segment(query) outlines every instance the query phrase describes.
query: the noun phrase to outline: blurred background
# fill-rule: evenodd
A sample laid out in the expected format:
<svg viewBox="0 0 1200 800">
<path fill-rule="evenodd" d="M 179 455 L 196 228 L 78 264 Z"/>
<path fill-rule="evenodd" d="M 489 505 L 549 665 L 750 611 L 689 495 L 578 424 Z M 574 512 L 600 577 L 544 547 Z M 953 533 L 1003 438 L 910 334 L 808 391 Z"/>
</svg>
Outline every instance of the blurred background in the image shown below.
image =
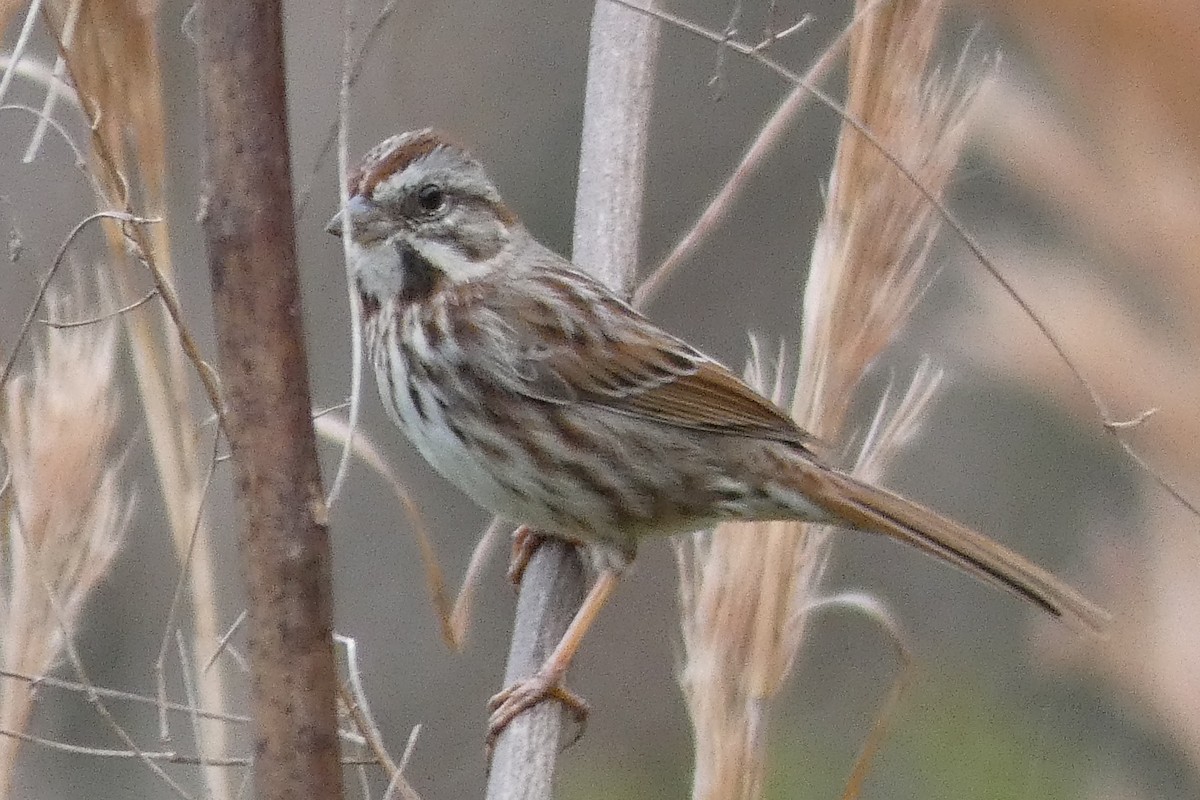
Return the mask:
<svg viewBox="0 0 1200 800">
<path fill-rule="evenodd" d="M 946 229 L 932 254 L 940 269 L 909 326 L 850 402 L 864 425 L 889 380 L 905 381 L 926 354 L 947 373 L 920 440 L 896 461 L 886 483 L 996 537 L 1072 582 L 1118 617 L 1107 642 L 1085 642 L 1039 619 L 1008 597 L 888 541 L 838 536 L 826 589 L 866 588 L 893 609 L 910 639 L 917 669 L 863 790 L 866 798 L 1185 798 L 1200 792 L 1200 553 L 1198 521 L 1133 465 L 1042 336 Z M 1190 496 L 1200 496 L 1197 347 L 1200 270 L 1200 8 L 1187 0 L 1083 2 L 993 1 L 953 6 L 945 24 L 945 60 L 994 74 L 981 93 L 950 202 L 1001 269 L 1056 332 L 1120 421 L 1159 411 L 1121 435 Z M 436 124 L 471 144 L 526 225 L 555 250 L 569 251 L 591 4 L 451 1 L 435 4 L 400 3 L 366 60 L 352 99 L 351 158 L 396 131 Z M 333 515 L 337 629 L 357 640 L 363 680 L 386 741 L 399 752 L 413 724 L 423 725 L 407 773 L 425 800 L 481 794 L 486 699 L 500 687 L 515 594 L 504 578 L 505 557 L 488 564 L 466 652 L 456 656 L 442 643 L 410 529 L 380 478 L 357 464 Z M 570 683 L 594 705 L 585 737 L 560 758 L 561 798 L 686 797 L 691 779 L 690 729 L 677 684 L 679 625 L 673 551 L 667 542 L 649 544 L 584 646 Z M 746 360 L 748 331 L 769 343 L 798 341 L 800 297 L 839 120 L 814 103 L 737 203 L 730 218 L 648 309 L 651 318 L 729 364 Z M 699 213 L 789 87 L 756 65 L 669 26 L 663 29 L 641 263 L 651 269 Z M 286 5 L 294 177 L 314 186 L 298 226 L 314 404 L 340 404 L 348 392 L 350 349 L 341 247 L 322 230 L 337 206 L 335 159 L 313 166 L 337 111 L 342 19 L 328 4 L 299 1 Z M 836 797 L 897 670 L 891 644 L 873 623 L 848 612 L 818 617 L 773 723 L 772 798 Z M 153 695 L 155 659 L 178 574 L 128 363 L 118 361 L 124 393 L 120 440 L 139 499 L 123 548 L 80 619 L 77 643 L 94 684 Z M 57 246 L 94 204 L 68 149 L 52 136 L 32 165 L 20 163 L 34 123 L 28 115 L 0 114 L 0 215 L 21 252 L 0 266 L 0 353 L 6 356 Z M 186 2 L 139 5 L 157 32 L 166 107 L 167 202 L 177 285 L 188 325 L 214 358 L 207 267 L 196 217 L 201 189 L 195 50 L 187 35 Z M 486 516 L 429 470 L 384 417 L 371 381 L 362 426 L 383 448 L 422 505 L 452 581 L 461 575 Z M 136 760 L 69 755 L 26 743 L 20 753 L 11 796 L 30 799 L 150 795 L 163 787 Z M 810 25 L 772 48 L 774 57 L 802 71 L 850 19 L 847 3 L 747 2 L 741 32 L 753 43 L 773 12 L 779 28 L 812 13 Z M 218 467 L 208 501 L 219 618 L 228 627 L 243 608 L 227 467 Z M 41 737 L 100 747 L 120 747 L 83 698 L 42 688 L 30 728 Z M 103 236 L 94 229 L 82 236 L 57 283 L 91 272 L 105 255 Z M 671 9 L 715 30 L 725 27 L 731 3 L 704 1 Z M 153 710 L 117 706 L 139 743 L 158 749 Z M 42 88 L 18 77 L 6 101 L 41 106 Z M 239 708 L 246 678 L 227 661 L 229 708 Z M 34 29 L 34 56 L 52 65 L 53 45 Z M 180 719 L 172 746 L 186 752 L 190 734 Z M 325 479 L 331 480 L 338 451 L 324 446 Z M 21 14 L 8 19 L 5 49 L 15 40 Z M 59 114 L 78 134 L 82 118 L 66 107 Z M 379 9 L 362 6 L 360 32 Z M 230 749 L 246 746 L 235 726 Z"/>
</svg>

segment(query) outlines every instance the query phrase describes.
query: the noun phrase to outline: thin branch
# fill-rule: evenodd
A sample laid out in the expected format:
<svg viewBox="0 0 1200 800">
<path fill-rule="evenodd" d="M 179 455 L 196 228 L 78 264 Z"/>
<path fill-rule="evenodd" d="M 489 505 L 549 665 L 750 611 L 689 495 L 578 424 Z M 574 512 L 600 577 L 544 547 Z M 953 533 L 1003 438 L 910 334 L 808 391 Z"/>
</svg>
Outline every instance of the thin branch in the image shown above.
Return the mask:
<svg viewBox="0 0 1200 800">
<path fill-rule="evenodd" d="M 842 795 L 842 800 L 857 800 L 874 759 L 898 710 L 900 700 L 914 677 L 915 665 L 911 648 L 899 622 L 876 597 L 860 592 L 846 592 L 820 599 L 806 607 L 802 613 L 810 616 L 819 612 L 848 609 L 862 613 L 887 633 L 896 650 L 900 668 L 856 757 Z"/>
<path fill-rule="evenodd" d="M 0 80 L 0 101 L 6 95 L 13 79 L 17 72 L 17 67 L 30 40 L 33 26 L 40 15 L 43 0 L 33 0 L 27 9 L 25 18 L 12 52 L 8 66 Z"/>
<path fill-rule="evenodd" d="M 179 754 L 173 751 L 124 750 L 83 746 L 45 738 L 18 731 L 0 729 L 0 735 L 71 754 L 110 758 L 132 758 L 145 759 L 155 762 L 184 765 L 199 765 L 215 767 L 246 767 L 253 766 L 253 759 L 244 757 L 231 757 L 211 758 Z M 374 759 L 356 759 L 348 758 L 341 761 L 342 765 L 379 765 Z"/>
<path fill-rule="evenodd" d="M 176 623 L 185 588 L 189 571 L 200 536 L 200 531 L 204 515 L 204 509 L 218 461 L 219 446 L 221 439 L 221 429 L 219 426 L 214 433 L 212 452 L 209 465 L 196 507 L 196 515 L 187 551 L 183 558 L 165 623 L 159 649 L 154 668 L 156 679 L 157 695 L 159 699 L 159 736 L 162 741 L 170 741 L 169 725 L 165 709 L 167 692 L 165 671 L 166 655 L 173 631 L 177 630 Z"/>
<path fill-rule="evenodd" d="M 364 348 L 360 300 L 351 265 L 351 237 L 342 236 L 341 241 L 351 325 L 351 389 L 347 437 L 343 445 L 334 479 L 325 500 L 327 508 L 333 508 L 348 472 L 361 406 Z M 353 0 L 343 0 L 343 62 L 339 95 L 339 113 L 337 129 L 338 153 L 338 176 L 337 180 L 340 214 L 345 215 L 349 197 L 347 178 L 349 167 L 348 147 L 350 118 L 350 95 L 352 80 L 351 49 L 353 12 Z M 345 224 L 349 225 L 349 219 L 342 219 Z M 384 19 L 382 14 L 377 23 Z"/>
<path fill-rule="evenodd" d="M 822 52 L 804 75 L 803 83 L 797 84 L 762 127 L 736 167 L 702 213 L 657 268 L 641 282 L 633 296 L 633 306 L 641 308 L 651 301 L 665 283 L 727 216 L 737 198 L 746 188 L 751 178 L 782 139 L 787 130 L 813 96 L 805 86 L 820 83 L 840 58 L 855 26 L 885 0 L 878 0 L 859 13 Z M 805 23 L 803 21 L 775 37 L 781 38 Z M 729 45 L 730 39 L 721 39 L 722 50 Z"/>
<path fill-rule="evenodd" d="M 182 632 L 176 628 L 175 635 L 178 656 L 181 668 L 180 672 L 184 688 L 185 697 L 189 706 L 193 709 L 198 705 L 192 675 L 192 668 L 195 661 L 190 657 L 183 640 Z M 211 766 L 211 761 L 203 751 L 199 744 L 204 742 L 199 716 L 192 712 L 189 716 L 192 728 L 192 735 L 200 750 L 199 758 L 201 767 Z"/>
<path fill-rule="evenodd" d="M 345 127 L 345 113 L 339 100 L 339 115 L 329 125 L 321 146 L 303 182 L 296 191 L 296 201 L 295 219 L 299 221 L 306 210 L 315 182 L 316 176 L 334 144 L 338 142 Z M 341 92 L 353 88 L 359 78 L 367 55 L 382 32 L 384 26 L 400 5 L 400 0 L 390 0 L 383 6 L 365 35 L 363 42 L 347 68 L 343 57 L 343 79 Z M 339 176 L 345 178 L 344 165 L 339 167 Z"/>
<path fill-rule="evenodd" d="M 69 329 L 89 326 L 109 321 L 138 308 L 160 294 L 157 289 L 150 289 L 144 296 L 125 306 L 92 318 L 78 321 L 67 322 L 44 319 L 38 320 L 43 324 L 54 329 Z"/>
<path fill-rule="evenodd" d="M 223 428 L 225 427 L 224 408 L 217 373 L 203 357 L 199 345 L 185 322 L 181 304 L 172 283 L 161 271 L 149 254 L 149 250 L 136 229 L 123 226 L 122 232 L 134 258 L 150 273 L 157 291 L 179 338 L 180 345 L 185 355 L 195 368 L 208 400 Z"/>
<path fill-rule="evenodd" d="M 204 665 L 201 671 L 206 672 L 214 665 L 219 657 L 227 650 L 236 660 L 243 671 L 248 671 L 248 665 L 237 651 L 228 645 L 230 640 L 240 629 L 247 618 L 248 612 L 243 609 L 238 615 L 235 620 L 220 638 L 214 651 Z"/>
<path fill-rule="evenodd" d="M 333 638 L 345 648 L 347 681 L 339 690 L 342 702 L 367 746 L 374 755 L 389 777 L 388 792 L 398 791 L 405 800 L 420 800 L 420 796 L 403 776 L 403 766 L 392 759 L 383 743 L 382 736 L 370 711 L 366 694 L 361 681 L 361 674 L 358 663 L 356 642 L 353 638 L 335 634 Z"/>
<path fill-rule="evenodd" d="M 99 696 L 147 705 L 160 705 L 159 699 L 152 696 L 96 686 L 45 675 L 30 675 L 10 670 L 0 669 L 0 677 L 8 678 L 27 682 L 36 688 L 41 686 L 79 693 L 94 693 Z M 171 712 L 194 714 L 204 718 L 239 724 L 248 724 L 251 720 L 250 716 L 239 715 L 196 708 L 173 702 L 166 702 L 162 705 Z"/>
<path fill-rule="evenodd" d="M 100 219 L 113 219 L 134 224 L 156 223 L 162 220 L 131 216 L 127 213 L 111 211 L 93 213 L 77 223 L 61 244 L 49 269 L 40 284 L 34 299 L 28 310 L 24 321 L 19 330 L 11 352 L 0 374 L 0 386 L 4 386 L 10 376 L 21 348 L 37 317 L 37 313 L 53 280 L 62 264 L 69 248 L 81 232 L 91 223 Z"/>
<path fill-rule="evenodd" d="M 46 94 L 41 111 L 41 117 L 36 126 L 22 159 L 22 163 L 28 164 L 33 162 L 44 138 L 59 98 L 64 92 L 73 98 L 78 106 L 78 98 L 74 96 L 74 90 L 63 80 L 67 70 L 67 61 L 61 52 L 56 58 L 51 79 L 46 86 Z M 83 0 L 73 0 L 63 24 L 63 33 L 61 39 L 64 50 L 68 50 L 73 42 L 81 10 L 83 6 Z"/>
<path fill-rule="evenodd" d="M 26 104 L 8 104 L 0 105 L 0 111 L 19 111 L 29 114 L 37 119 L 39 123 L 44 123 L 54 129 L 71 150 L 75 158 L 74 166 L 89 175 L 86 170 L 87 162 L 82 151 L 72 138 L 70 134 L 60 122 L 46 115 L 41 111 Z M 93 186 L 96 186 L 93 177 Z"/>
</svg>

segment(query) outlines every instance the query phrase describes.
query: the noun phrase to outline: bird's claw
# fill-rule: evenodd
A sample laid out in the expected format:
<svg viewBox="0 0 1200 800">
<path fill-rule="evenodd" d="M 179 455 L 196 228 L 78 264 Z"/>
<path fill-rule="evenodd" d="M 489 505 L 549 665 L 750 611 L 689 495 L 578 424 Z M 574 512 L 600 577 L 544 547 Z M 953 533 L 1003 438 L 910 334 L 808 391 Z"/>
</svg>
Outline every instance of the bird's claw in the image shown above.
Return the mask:
<svg viewBox="0 0 1200 800">
<path fill-rule="evenodd" d="M 527 526 L 521 525 L 512 533 L 512 552 L 508 569 L 506 574 L 509 581 L 515 585 L 520 585 L 526 570 L 533 556 L 544 541 L 544 536 Z"/>
<path fill-rule="evenodd" d="M 562 677 L 539 672 L 530 677 L 519 681 L 496 694 L 489 700 L 488 706 L 490 714 L 486 744 L 489 755 L 500 734 L 520 715 L 545 700 L 552 699 L 562 703 L 580 729 L 567 745 L 573 745 L 582 735 L 590 709 L 586 701 L 563 684 Z"/>
</svg>

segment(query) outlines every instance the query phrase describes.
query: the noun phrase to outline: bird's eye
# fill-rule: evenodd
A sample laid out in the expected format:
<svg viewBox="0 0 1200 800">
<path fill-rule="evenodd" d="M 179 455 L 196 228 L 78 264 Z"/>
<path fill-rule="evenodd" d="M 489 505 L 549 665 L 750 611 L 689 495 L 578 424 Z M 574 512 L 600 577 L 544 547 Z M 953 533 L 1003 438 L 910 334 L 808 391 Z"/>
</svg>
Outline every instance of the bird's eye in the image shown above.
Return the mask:
<svg viewBox="0 0 1200 800">
<path fill-rule="evenodd" d="M 415 196 L 418 209 L 422 212 L 428 214 L 436 213 L 442 210 L 446 204 L 446 192 L 436 184 L 429 183 L 422 186 L 418 189 Z"/>
</svg>

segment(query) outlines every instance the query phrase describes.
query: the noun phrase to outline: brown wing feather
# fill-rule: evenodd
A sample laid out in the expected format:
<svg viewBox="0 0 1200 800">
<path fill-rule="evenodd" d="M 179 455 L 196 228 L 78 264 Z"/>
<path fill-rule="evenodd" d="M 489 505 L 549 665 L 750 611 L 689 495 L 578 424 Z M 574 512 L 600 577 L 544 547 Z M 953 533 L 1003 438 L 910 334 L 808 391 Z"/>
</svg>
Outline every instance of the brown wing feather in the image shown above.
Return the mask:
<svg viewBox="0 0 1200 800">
<path fill-rule="evenodd" d="M 634 416 L 691 429 L 768 438 L 808 447 L 816 445 L 818 440 L 795 425 L 791 418 L 720 364 L 662 330 L 599 285 L 572 274 L 570 282 L 555 278 L 551 285 L 565 305 L 532 302 L 529 294 L 505 316 L 516 335 L 521 353 L 517 366 L 519 391 L 545 400 L 590 404 Z M 588 326 L 576 324 L 578 319 L 563 310 L 594 310 Z"/>
</svg>

